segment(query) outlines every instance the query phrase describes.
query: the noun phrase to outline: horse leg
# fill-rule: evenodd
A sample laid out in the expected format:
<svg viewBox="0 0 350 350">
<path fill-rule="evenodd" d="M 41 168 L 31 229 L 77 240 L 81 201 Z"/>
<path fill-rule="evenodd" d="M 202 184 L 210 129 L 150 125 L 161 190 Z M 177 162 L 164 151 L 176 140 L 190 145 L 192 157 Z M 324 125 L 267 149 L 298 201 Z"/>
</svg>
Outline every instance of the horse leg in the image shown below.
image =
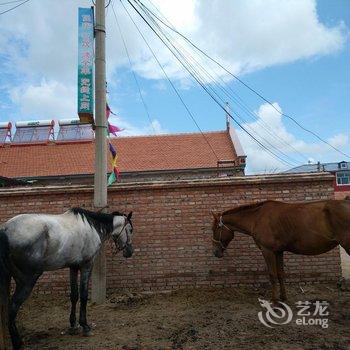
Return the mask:
<svg viewBox="0 0 350 350">
<path fill-rule="evenodd" d="M 11 299 L 9 314 L 9 330 L 14 350 L 21 349 L 23 344 L 16 326 L 15 320 L 18 312 L 21 306 L 24 302 L 29 296 L 38 278 L 40 277 L 41 273 L 37 273 L 30 276 L 25 276 L 21 275 L 19 279 L 15 277 L 16 285 L 15 291 Z"/>
<path fill-rule="evenodd" d="M 344 247 L 345 252 L 350 256 L 350 234 L 348 235 L 347 235 L 346 239 L 340 241 L 340 244 L 343 249 Z"/>
<path fill-rule="evenodd" d="M 268 270 L 270 280 L 272 287 L 272 301 L 273 303 L 277 303 L 278 298 L 277 297 L 278 290 L 277 281 L 278 280 L 277 275 L 277 263 L 276 254 L 272 251 L 262 247 L 262 253 L 266 263 Z"/>
<path fill-rule="evenodd" d="M 283 256 L 283 252 L 279 252 L 276 256 L 277 260 L 277 273 L 280 286 L 280 300 L 282 301 L 286 301 L 287 299 L 285 287 L 285 283 L 284 285 L 285 279 L 284 267 Z"/>
<path fill-rule="evenodd" d="M 90 336 L 91 334 L 91 327 L 87 324 L 86 311 L 86 307 L 88 299 L 88 286 L 92 268 L 92 264 L 91 263 L 80 268 L 80 310 L 79 323 L 80 325 L 83 329 L 83 335 L 86 336 Z"/>
<path fill-rule="evenodd" d="M 350 234 L 347 240 L 342 240 L 341 239 L 340 244 L 344 249 L 349 256 L 350 256 Z"/>
<path fill-rule="evenodd" d="M 69 334 L 76 334 L 78 333 L 79 329 L 76 322 L 76 305 L 79 298 L 78 283 L 78 268 L 76 268 L 72 267 L 71 269 L 70 267 L 70 286 L 71 290 L 70 297 L 71 304 L 70 323 Z"/>
</svg>

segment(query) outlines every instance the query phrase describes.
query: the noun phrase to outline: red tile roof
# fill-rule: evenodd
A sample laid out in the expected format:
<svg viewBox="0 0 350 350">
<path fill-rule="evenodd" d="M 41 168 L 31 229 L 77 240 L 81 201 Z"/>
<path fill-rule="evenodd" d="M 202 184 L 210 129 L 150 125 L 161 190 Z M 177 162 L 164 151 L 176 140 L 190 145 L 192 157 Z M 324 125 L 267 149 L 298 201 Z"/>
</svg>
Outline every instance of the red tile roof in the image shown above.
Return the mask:
<svg viewBox="0 0 350 350">
<path fill-rule="evenodd" d="M 220 160 L 233 160 L 237 158 L 231 139 L 227 131 L 206 132 L 204 137 L 198 133 L 124 137 L 113 138 L 112 142 L 118 151 L 119 159 L 119 167 L 122 172 L 161 170 L 212 168 L 217 166 L 217 159 L 205 139 L 207 139 Z M 58 142 L 46 144 L 20 145 L 8 145 L 0 148 L 0 176 L 11 177 L 15 178 L 87 174 L 94 174 L 94 140 L 85 142 Z"/>
</svg>

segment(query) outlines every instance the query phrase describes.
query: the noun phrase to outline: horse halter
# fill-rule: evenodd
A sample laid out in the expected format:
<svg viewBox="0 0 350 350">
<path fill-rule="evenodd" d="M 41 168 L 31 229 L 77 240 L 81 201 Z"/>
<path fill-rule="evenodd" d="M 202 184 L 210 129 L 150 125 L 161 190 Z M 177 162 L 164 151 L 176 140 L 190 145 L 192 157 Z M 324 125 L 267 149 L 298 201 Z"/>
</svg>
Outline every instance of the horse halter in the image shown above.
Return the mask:
<svg viewBox="0 0 350 350">
<path fill-rule="evenodd" d="M 223 227 L 225 227 L 228 231 L 232 232 L 232 231 L 228 226 L 224 224 L 222 219 L 222 215 L 221 214 L 217 228 L 220 228 L 220 231 L 219 240 L 214 239 L 214 237 L 212 237 L 212 241 L 215 243 L 221 244 L 220 245 L 223 250 L 225 250 L 228 248 L 222 242 L 221 238 L 222 236 Z"/>
<path fill-rule="evenodd" d="M 121 230 L 118 234 L 117 236 L 113 237 L 113 241 L 116 243 L 117 243 L 117 241 L 122 234 L 126 226 L 129 222 L 127 218 L 125 217 L 124 216 L 125 220 L 124 224 Z M 118 245 L 118 249 L 119 251 L 123 250 L 126 246 L 128 242 L 128 237 L 127 235 L 127 239 L 124 245 L 122 246 L 124 247 L 119 248 L 119 243 Z"/>
</svg>

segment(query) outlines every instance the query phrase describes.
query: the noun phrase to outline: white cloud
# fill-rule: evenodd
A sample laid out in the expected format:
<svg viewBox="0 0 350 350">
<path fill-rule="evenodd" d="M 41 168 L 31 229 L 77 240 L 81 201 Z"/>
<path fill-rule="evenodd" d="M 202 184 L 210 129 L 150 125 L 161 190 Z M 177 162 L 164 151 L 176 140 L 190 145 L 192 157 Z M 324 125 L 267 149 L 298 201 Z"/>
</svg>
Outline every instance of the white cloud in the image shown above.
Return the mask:
<svg viewBox="0 0 350 350">
<path fill-rule="evenodd" d="M 160 123 L 157 119 L 156 119 L 151 122 L 151 123 L 148 127 L 150 131 L 151 134 L 162 134 L 167 133 L 167 130 L 162 127 Z"/>
<path fill-rule="evenodd" d="M 329 29 L 319 21 L 316 9 L 316 1 L 312 0 L 296 1 L 262 0 L 225 2 L 226 7 L 221 0 L 214 0 L 209 3 L 205 2 L 199 2 L 196 14 L 199 16 L 201 24 L 198 30 L 198 38 L 205 30 L 207 34 L 202 40 L 208 51 L 220 58 L 230 65 L 235 65 L 237 73 L 254 70 L 276 64 L 291 62 L 296 60 L 313 56 L 331 53 L 341 48 L 345 40 L 343 23 Z"/>
<path fill-rule="evenodd" d="M 253 122 L 243 124 L 244 127 L 262 143 L 276 154 L 291 163 L 296 160 L 298 166 L 304 164 L 310 161 L 314 163 L 318 161 L 325 162 L 337 161 L 341 155 L 321 141 L 313 142 L 307 142 L 294 136 L 292 133 L 287 130 L 283 117 L 274 108 L 268 104 L 262 104 L 256 113 L 258 119 Z M 282 171 L 293 167 L 294 164 L 285 164 L 263 149 L 243 131 L 237 129 L 237 132 L 247 157 L 247 173 L 264 173 Z M 344 149 L 348 144 L 349 139 L 347 135 L 343 134 L 337 134 L 328 138 L 326 141 L 338 149 Z M 277 103 L 273 103 L 274 107 L 281 111 L 280 107 Z"/>
<path fill-rule="evenodd" d="M 328 141 L 332 146 L 337 148 L 341 148 L 346 146 L 349 140 L 349 139 L 348 135 L 342 134 L 338 134 L 328 139 Z"/>
<path fill-rule="evenodd" d="M 219 0 L 204 1 L 194 0 L 154 0 L 156 4 L 169 20 L 182 32 L 215 58 L 224 63 L 233 73 L 241 74 L 273 65 L 286 63 L 305 58 L 332 53 L 342 48 L 347 36 L 347 28 L 340 23 L 332 27 L 327 27 L 319 21 L 316 9 L 316 0 L 291 1 L 287 0 L 237 0 L 233 1 Z M 22 113 L 18 118 L 28 119 L 28 115 L 48 117 L 48 112 L 58 116 L 67 117 L 75 116 L 75 95 L 77 55 L 77 6 L 91 7 L 91 0 L 70 0 L 50 1 L 50 6 L 43 6 L 41 1 L 32 0 L 14 11 L 1 16 L 0 29 L 0 75 L 5 72 L 16 77 L 16 85 L 7 89 L 13 102 L 17 105 Z M 122 8 L 119 1 L 113 1 L 137 74 L 147 78 L 164 79 L 163 75 L 152 56 Z M 111 89 L 119 84 L 116 69 L 128 63 L 111 8 L 109 8 L 107 19 L 107 78 Z M 189 86 L 188 75 L 181 66 L 163 46 L 142 21 L 135 16 L 135 20 L 170 77 L 178 81 L 183 89 Z M 227 81 L 226 73 L 215 69 Z M 206 62 L 206 66 L 209 70 L 212 65 Z"/>
<path fill-rule="evenodd" d="M 294 1 L 268 0 L 256 0 L 248 1 L 244 0 L 228 1 L 221 0 L 176 2 L 169 0 L 158 0 L 157 5 L 170 21 L 181 31 L 212 56 L 225 64 L 233 73 L 240 74 L 277 64 L 281 64 L 315 56 L 333 53 L 342 48 L 347 36 L 345 24 L 341 23 L 333 27 L 327 27 L 318 20 L 315 0 Z M 135 66 L 140 75 L 150 78 L 164 78 L 153 58 L 145 48 L 145 44 L 139 39 L 137 34 L 125 15 L 123 26 L 127 35 L 132 36 L 131 45 L 139 45 L 139 49 L 134 52 Z M 170 76 L 177 79 L 182 79 L 187 76 L 182 67 L 151 35 L 149 38 L 151 45 Z M 225 78 L 226 73 L 213 67 L 208 61 L 200 61 L 207 67 L 212 67 L 216 73 Z M 183 40 L 179 40 L 191 53 L 195 52 Z"/>
<path fill-rule="evenodd" d="M 160 122 L 156 119 L 154 119 L 149 123 L 142 127 L 136 126 L 134 124 L 130 123 L 123 118 L 121 117 L 115 117 L 111 116 L 110 119 L 111 124 L 112 124 L 116 125 L 124 130 L 117 135 L 123 136 L 127 136 L 148 135 L 155 135 L 168 133 L 168 131 L 161 126 Z"/>
<path fill-rule="evenodd" d="M 76 117 L 76 98 L 74 86 L 68 86 L 56 81 L 47 82 L 44 78 L 40 83 L 40 85 L 25 85 L 15 88 L 11 92 L 11 97 L 12 101 L 21 107 L 21 114 L 30 117 L 37 119 L 55 119 L 72 118 Z"/>
<path fill-rule="evenodd" d="M 223 62 L 235 73 L 250 71 L 276 64 L 289 62 L 317 55 L 329 54 L 341 48 L 346 38 L 345 27 L 342 23 L 332 27 L 327 27 L 319 21 L 316 9 L 316 0 L 291 1 L 271 0 L 238 0 L 234 1 L 216 0 L 209 1 L 187 0 L 176 1 L 170 0 L 157 0 L 156 4 L 169 20 L 179 29 L 210 54 Z M 49 6 L 42 6 L 41 1 L 33 1 L 18 8 L 15 12 L 4 15 L 0 24 L 0 53 L 5 53 L 13 59 L 13 68 L 27 75 L 72 83 L 76 80 L 77 40 L 77 6 L 91 6 L 91 1 L 83 0 L 75 1 L 73 5 L 70 0 L 51 1 Z M 121 6 L 116 0 L 114 5 L 136 69 L 142 76 L 154 78 L 163 78 L 159 68 Z M 113 14 L 110 7 L 107 18 L 107 66 L 110 78 L 117 67 L 127 62 Z M 176 79 L 182 79 L 187 75 L 180 66 L 140 19 L 134 18 L 170 76 Z"/>
</svg>

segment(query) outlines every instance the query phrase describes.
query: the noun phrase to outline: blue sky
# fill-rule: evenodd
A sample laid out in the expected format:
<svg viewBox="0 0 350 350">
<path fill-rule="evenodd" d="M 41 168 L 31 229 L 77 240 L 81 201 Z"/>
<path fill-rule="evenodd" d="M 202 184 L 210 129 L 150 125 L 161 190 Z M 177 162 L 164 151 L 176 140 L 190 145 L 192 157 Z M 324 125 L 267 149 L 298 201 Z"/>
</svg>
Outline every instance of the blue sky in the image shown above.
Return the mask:
<svg viewBox="0 0 350 350">
<path fill-rule="evenodd" d="M 346 131 L 349 135 L 350 123 L 345 123 L 347 117 L 349 117 L 350 67 L 350 45 L 348 40 L 342 50 L 338 52 L 302 60 L 286 64 L 275 65 L 247 74 L 240 76 L 247 84 L 253 87 L 269 100 L 278 102 L 285 112 L 295 116 L 301 122 L 326 137 L 330 124 L 335 132 Z M 157 83 L 141 78 L 141 86 L 145 89 L 146 99 L 157 118 L 166 121 L 165 125 L 172 131 L 178 132 L 196 130 L 190 122 L 183 124 L 177 122 L 177 118 L 181 118 L 180 113 L 186 119 L 180 103 L 167 82 L 162 83 L 163 90 L 157 89 Z M 222 112 L 203 91 L 196 86 L 182 92 L 191 108 L 196 111 L 204 130 L 214 130 L 225 125 L 225 120 L 222 116 Z M 139 114 L 145 114 L 142 103 L 134 104 L 139 101 L 139 95 L 132 75 L 123 69 L 117 72 L 117 79 L 121 80 L 122 89 L 116 89 L 119 94 L 128 93 L 128 98 L 116 100 L 116 105 L 123 109 L 123 113 L 139 119 Z M 317 12 L 321 22 L 327 25 L 331 26 L 343 21 L 348 29 L 350 26 L 350 5 L 348 0 L 323 0 L 317 2 Z M 230 85 L 249 102 L 253 109 L 258 108 L 262 101 L 244 88 L 241 84 L 232 82 Z M 332 124 L 318 122 L 321 120 L 325 121 L 331 119 Z M 221 118 L 221 124 L 217 120 Z"/>
<path fill-rule="evenodd" d="M 208 2 L 196 0 L 178 1 L 176 6 L 169 0 L 163 0 L 157 5 L 172 23 L 200 46 L 282 110 L 335 146 L 348 154 L 350 129 L 349 123 L 350 53 L 349 35 L 350 21 L 350 5 L 348 0 L 262 1 L 247 2 L 240 0 L 230 2 L 219 0 Z M 70 1 L 52 2 L 52 9 L 42 9 L 40 0 L 32 0 L 27 4 L 0 17 L 0 121 L 38 119 L 58 119 L 76 116 L 76 26 L 78 6 L 90 6 L 90 2 L 82 0 L 73 5 Z M 111 108 L 120 116 L 112 121 L 126 129 L 124 135 L 160 132 L 198 132 L 196 127 L 167 82 L 119 4 L 115 1 L 115 9 L 121 24 L 139 82 L 153 122 L 151 128 L 129 67 L 111 9 L 107 13 L 107 73 Z M 215 67 L 216 71 L 258 116 L 258 122 L 244 113 L 230 100 L 233 115 L 238 112 L 248 127 L 293 159 L 293 164 L 302 164 L 308 159 L 321 162 L 348 160 L 280 116 L 262 101 Z M 203 130 L 222 130 L 225 126 L 224 113 L 188 76 L 139 20 L 140 27 Z M 238 132 L 248 157 L 248 173 L 278 171 L 289 167 L 264 152 L 242 132 Z M 214 68 L 204 59 L 201 63 L 209 69 Z M 270 130 L 261 129 L 261 119 Z M 293 149 L 284 146 L 292 144 Z"/>
</svg>

